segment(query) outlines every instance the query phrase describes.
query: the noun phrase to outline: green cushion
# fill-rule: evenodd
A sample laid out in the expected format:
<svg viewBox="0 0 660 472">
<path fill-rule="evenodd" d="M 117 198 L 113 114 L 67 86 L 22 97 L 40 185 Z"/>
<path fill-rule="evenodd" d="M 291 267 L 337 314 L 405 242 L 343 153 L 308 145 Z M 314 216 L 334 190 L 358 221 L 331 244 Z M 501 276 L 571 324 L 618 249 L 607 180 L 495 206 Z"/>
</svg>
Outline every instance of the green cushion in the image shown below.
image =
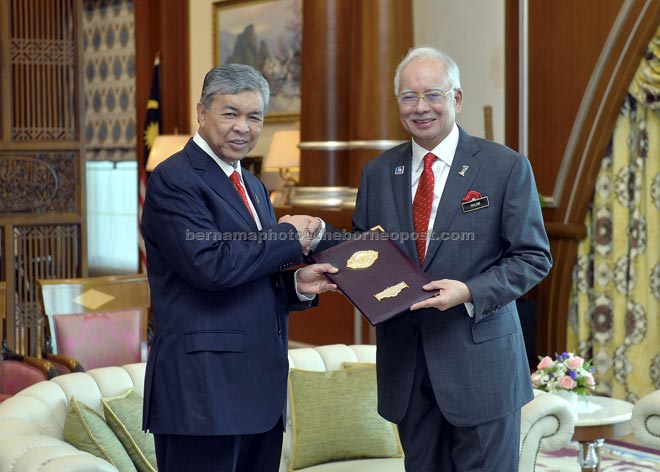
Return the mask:
<svg viewBox="0 0 660 472">
<path fill-rule="evenodd" d="M 117 397 L 101 399 L 106 420 L 108 424 L 119 439 L 137 468 L 141 472 L 157 472 L 157 466 L 153 434 L 142 431 L 142 411 L 143 403 L 142 398 L 131 389 L 125 394 Z"/>
<path fill-rule="evenodd" d="M 395 427 L 377 414 L 376 368 L 373 364 L 344 370 L 324 371 L 319 372 L 291 369 L 289 379 L 289 394 L 292 422 L 292 447 L 289 470 L 294 470 L 336 460 L 383 457 L 401 457 L 403 453 Z"/>
<path fill-rule="evenodd" d="M 343 369 L 349 369 L 359 367 L 367 367 L 374 366 L 374 369 L 376 364 L 375 363 L 367 362 L 349 361 L 345 361 L 340 363 L 340 368 Z"/>
<path fill-rule="evenodd" d="M 136 469 L 128 454 L 109 426 L 104 420 L 101 415 L 91 408 L 79 402 L 72 396 L 70 400 L 64 426 L 64 440 L 78 449 L 89 453 L 109 462 L 121 472 L 135 472 Z"/>
</svg>

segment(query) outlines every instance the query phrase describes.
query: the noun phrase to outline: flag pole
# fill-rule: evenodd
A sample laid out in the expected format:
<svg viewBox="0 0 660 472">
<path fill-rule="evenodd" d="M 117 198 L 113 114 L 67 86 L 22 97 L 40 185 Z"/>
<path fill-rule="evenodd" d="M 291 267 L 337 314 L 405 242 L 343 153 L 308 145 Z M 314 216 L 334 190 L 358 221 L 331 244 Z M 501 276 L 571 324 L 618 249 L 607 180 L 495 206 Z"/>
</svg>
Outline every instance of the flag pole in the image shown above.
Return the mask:
<svg viewBox="0 0 660 472">
<path fill-rule="evenodd" d="M 139 264 L 138 271 L 141 273 L 147 273 L 147 265 L 145 245 L 141 231 L 141 221 L 145 198 L 149 173 L 146 170 L 146 164 L 155 139 L 161 132 L 162 128 L 162 119 L 160 103 L 160 53 L 157 52 L 154 62 L 150 94 L 147 105 L 144 129 L 144 152 L 142 158 L 142 162 L 138 163 L 139 188 L 138 205 L 138 236 Z"/>
</svg>

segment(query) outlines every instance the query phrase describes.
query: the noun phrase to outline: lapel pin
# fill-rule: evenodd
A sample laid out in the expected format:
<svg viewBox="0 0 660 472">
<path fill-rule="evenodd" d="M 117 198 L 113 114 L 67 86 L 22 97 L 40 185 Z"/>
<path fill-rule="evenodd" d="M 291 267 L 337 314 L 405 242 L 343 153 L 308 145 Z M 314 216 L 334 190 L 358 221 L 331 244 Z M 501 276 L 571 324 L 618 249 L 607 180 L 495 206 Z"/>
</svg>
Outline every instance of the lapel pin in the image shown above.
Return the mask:
<svg viewBox="0 0 660 472">
<path fill-rule="evenodd" d="M 405 167 L 406 166 L 397 166 L 394 171 L 394 175 L 403 175 Z"/>
<path fill-rule="evenodd" d="M 464 177 L 465 175 L 465 174 L 469 168 L 469 166 L 468 165 L 464 165 L 458 173 L 459 173 L 459 175 Z"/>
</svg>

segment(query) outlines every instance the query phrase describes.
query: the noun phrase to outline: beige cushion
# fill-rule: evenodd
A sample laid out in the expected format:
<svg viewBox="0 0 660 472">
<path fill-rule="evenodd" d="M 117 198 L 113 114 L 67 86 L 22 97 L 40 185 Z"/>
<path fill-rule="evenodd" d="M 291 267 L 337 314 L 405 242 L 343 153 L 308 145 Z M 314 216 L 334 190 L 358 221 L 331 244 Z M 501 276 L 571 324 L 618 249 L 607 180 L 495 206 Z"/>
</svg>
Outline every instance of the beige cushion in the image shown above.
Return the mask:
<svg viewBox="0 0 660 472">
<path fill-rule="evenodd" d="M 157 472 L 157 466 L 153 434 L 142 431 L 142 411 L 143 403 L 142 398 L 131 389 L 123 395 L 111 398 L 101 398 L 106 421 L 123 445 L 139 472 Z"/>
<path fill-rule="evenodd" d="M 401 457 L 403 453 L 394 425 L 383 419 L 377 412 L 376 372 L 375 365 L 367 365 L 344 370 L 322 371 L 310 371 L 291 369 L 289 377 L 289 393 L 292 421 L 292 448 L 289 470 L 295 470 L 331 461 L 361 458 L 392 457 Z"/>
<path fill-rule="evenodd" d="M 119 472 L 135 472 L 136 469 L 128 454 L 111 429 L 98 412 L 81 403 L 77 402 L 75 398 L 71 396 L 63 430 L 64 440 L 78 449 L 89 453 L 107 461 L 117 468 Z"/>
</svg>

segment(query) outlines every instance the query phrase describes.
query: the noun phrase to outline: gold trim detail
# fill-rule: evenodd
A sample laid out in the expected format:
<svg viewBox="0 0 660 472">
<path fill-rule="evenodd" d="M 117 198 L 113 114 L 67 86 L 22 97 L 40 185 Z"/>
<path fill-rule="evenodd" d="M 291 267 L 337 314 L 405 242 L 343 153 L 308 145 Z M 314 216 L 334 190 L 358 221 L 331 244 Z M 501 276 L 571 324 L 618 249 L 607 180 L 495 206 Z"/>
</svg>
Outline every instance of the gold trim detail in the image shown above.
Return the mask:
<svg viewBox="0 0 660 472">
<path fill-rule="evenodd" d="M 388 287 L 384 290 L 373 296 L 380 302 L 385 298 L 393 298 L 399 295 L 400 292 L 406 288 L 410 288 L 404 280 L 396 285 Z"/>
<path fill-rule="evenodd" d="M 358 251 L 352 254 L 346 263 L 346 267 L 353 269 L 362 269 L 371 267 L 375 262 L 378 258 L 379 254 L 377 251 L 371 250 L 367 250 L 365 251 Z"/>
</svg>

